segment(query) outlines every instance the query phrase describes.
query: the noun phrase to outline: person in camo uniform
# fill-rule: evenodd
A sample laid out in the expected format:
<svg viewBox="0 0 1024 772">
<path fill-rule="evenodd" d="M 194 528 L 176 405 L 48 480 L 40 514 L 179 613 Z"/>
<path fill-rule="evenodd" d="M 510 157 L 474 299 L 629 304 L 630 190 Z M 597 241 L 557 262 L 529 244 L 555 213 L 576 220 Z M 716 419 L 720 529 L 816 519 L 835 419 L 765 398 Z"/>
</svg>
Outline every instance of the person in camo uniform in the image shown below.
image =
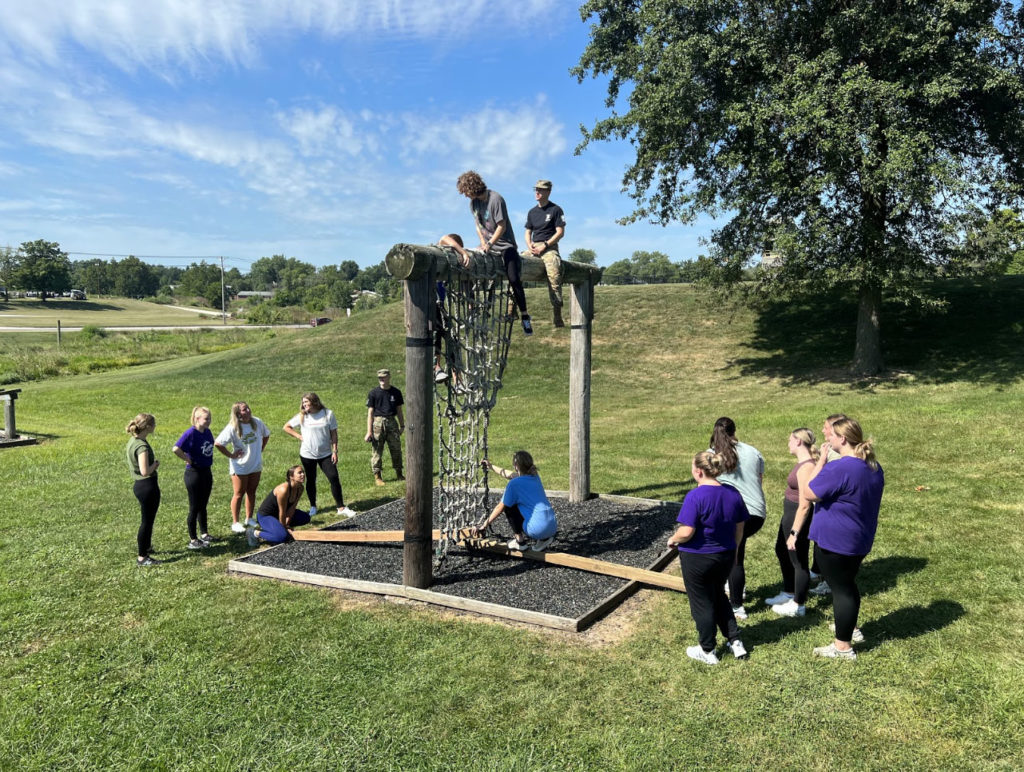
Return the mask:
<svg viewBox="0 0 1024 772">
<path fill-rule="evenodd" d="M 390 371 L 382 367 L 377 374 L 379 385 L 369 392 L 366 404 L 368 409 L 365 441 L 372 444 L 371 466 L 377 486 L 383 486 L 382 469 L 382 455 L 385 443 L 389 449 L 393 466 L 398 480 L 404 480 L 401 441 L 401 436 L 405 427 L 403 408 L 404 401 L 401 391 L 390 384 Z"/>
</svg>

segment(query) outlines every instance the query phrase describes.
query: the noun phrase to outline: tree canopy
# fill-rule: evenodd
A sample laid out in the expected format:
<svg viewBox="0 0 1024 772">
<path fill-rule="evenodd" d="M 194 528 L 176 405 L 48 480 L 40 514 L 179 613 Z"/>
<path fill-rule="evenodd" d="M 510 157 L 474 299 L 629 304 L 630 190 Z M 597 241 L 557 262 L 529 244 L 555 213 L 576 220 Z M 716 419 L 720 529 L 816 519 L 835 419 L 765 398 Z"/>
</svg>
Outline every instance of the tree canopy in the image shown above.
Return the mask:
<svg viewBox="0 0 1024 772">
<path fill-rule="evenodd" d="M 61 250 L 59 244 L 41 239 L 22 243 L 12 262 L 11 273 L 11 283 L 19 289 L 42 292 L 41 298 L 45 301 L 47 292 L 61 292 L 70 289 L 71 263 L 68 255 Z"/>
<path fill-rule="evenodd" d="M 880 314 L 882 293 L 906 303 L 924 302 L 919 280 L 966 267 L 960 256 L 967 223 L 1006 206 L 1020 205 L 1024 173 L 1024 10 L 995 0 L 854 0 L 794 3 L 766 0 L 590 0 L 580 8 L 583 19 L 596 18 L 575 75 L 608 77 L 608 115 L 585 132 L 579 151 L 595 140 L 629 139 L 637 154 L 622 180 L 637 205 L 627 221 L 689 222 L 702 212 L 729 219 L 711 235 L 711 256 L 720 278 L 736 280 L 755 255 L 771 250 L 778 259 L 771 270 L 762 271 L 756 290 L 776 296 L 845 286 L 860 300 L 853 370 L 870 374 L 882 369 Z"/>
</svg>

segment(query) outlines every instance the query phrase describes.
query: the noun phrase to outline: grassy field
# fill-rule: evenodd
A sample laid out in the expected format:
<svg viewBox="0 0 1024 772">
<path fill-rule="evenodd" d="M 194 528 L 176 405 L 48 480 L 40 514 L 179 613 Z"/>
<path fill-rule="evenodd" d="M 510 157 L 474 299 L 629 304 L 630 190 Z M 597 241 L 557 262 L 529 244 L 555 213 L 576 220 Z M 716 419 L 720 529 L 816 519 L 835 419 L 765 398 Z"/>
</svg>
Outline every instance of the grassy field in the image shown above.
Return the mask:
<svg viewBox="0 0 1024 772">
<path fill-rule="evenodd" d="M 708 668 L 684 657 L 696 637 L 685 598 L 668 591 L 643 591 L 630 609 L 575 637 L 224 573 L 228 560 L 247 551 L 244 540 L 226 540 L 202 555 L 185 551 L 186 498 L 179 464 L 169 451 L 196 403 L 210 405 L 218 431 L 233 400 L 245 398 L 272 429 L 262 493 L 297 459 L 298 444 L 279 430 L 311 388 L 339 415 L 345 499 L 358 511 L 402 494 L 397 482 L 375 489 L 368 469 L 364 400 L 377 366 L 390 365 L 397 386 L 404 385 L 401 305 L 395 304 L 352 318 L 350 325 L 284 332 L 246 347 L 110 372 L 27 384 L 18 403 L 19 428 L 44 439 L 39 446 L 0 450 L 0 488 L 7 525 L 0 536 L 0 768 L 389 769 L 965 768 L 1018 769 L 1024 764 L 1019 633 L 1024 628 L 1021 441 L 1016 432 L 1023 396 L 1021 335 L 1023 286 L 1004 282 L 950 287 L 954 316 L 922 320 L 894 311 L 887 318 L 889 376 L 853 382 L 841 374 L 852 352 L 852 305 L 833 303 L 836 333 L 820 330 L 820 312 L 788 303 L 760 314 L 703 304 L 687 286 L 597 288 L 594 328 L 593 479 L 595 491 L 679 500 L 689 488 L 688 459 L 707 442 L 714 419 L 727 414 L 767 459 L 768 526 L 748 544 L 749 619 L 743 629 L 751 659 Z M 812 599 L 804 619 L 777 619 L 762 603 L 780 587 L 773 545 L 789 459 L 785 452 L 788 431 L 840 410 L 856 416 L 875 439 L 887 482 L 878 539 L 861 573 L 863 645 L 856 663 L 815 660 L 810 649 L 829 640 L 830 604 Z M 567 489 L 567 332 L 550 329 L 541 290 L 528 293 L 538 332 L 530 341 L 517 334 L 491 431 L 492 456 L 500 460 L 521 446 L 533 451 L 549 489 Z M 123 426 L 140 409 L 156 414 L 163 499 L 153 543 L 170 563 L 147 572 L 133 567 L 138 512 L 125 468 Z M 227 533 L 229 486 L 226 465 L 218 456 L 211 512 L 214 533 Z"/>
<path fill-rule="evenodd" d="M 38 299 L 11 299 L 6 302 L 0 301 L 0 326 L 17 327 L 56 327 L 59 319 L 62 326 L 101 326 L 188 325 L 222 326 L 222 317 L 181 310 L 167 306 L 119 297 L 114 298 L 101 297 L 83 301 L 77 301 L 64 298 L 49 299 L 44 302 Z M 228 318 L 228 325 L 241 323 L 237 320 Z"/>
</svg>

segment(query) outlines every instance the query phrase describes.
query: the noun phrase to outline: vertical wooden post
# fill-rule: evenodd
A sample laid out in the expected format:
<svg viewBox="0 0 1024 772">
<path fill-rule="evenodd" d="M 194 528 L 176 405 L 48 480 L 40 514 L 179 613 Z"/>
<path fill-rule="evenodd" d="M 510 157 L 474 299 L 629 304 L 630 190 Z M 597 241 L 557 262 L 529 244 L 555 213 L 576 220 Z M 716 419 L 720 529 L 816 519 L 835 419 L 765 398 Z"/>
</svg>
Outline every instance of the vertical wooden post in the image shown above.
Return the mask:
<svg viewBox="0 0 1024 772">
<path fill-rule="evenodd" d="M 57 323 L 57 339 L 58 351 L 61 347 L 61 322 L 58 318 Z"/>
<path fill-rule="evenodd" d="M 433 487 L 432 473 L 433 469 L 433 342 L 432 337 L 435 295 L 435 273 L 432 267 L 422 277 L 404 282 L 404 295 L 406 338 L 406 382 L 405 403 L 406 425 L 405 443 L 406 463 L 405 533 L 403 559 L 403 585 L 427 589 L 432 581 L 431 553 L 432 549 Z"/>
<path fill-rule="evenodd" d="M 572 284 L 570 318 L 569 431 L 569 501 L 580 502 L 590 497 L 590 415 L 592 343 L 591 323 L 593 316 L 594 284 L 590 279 Z"/>
</svg>

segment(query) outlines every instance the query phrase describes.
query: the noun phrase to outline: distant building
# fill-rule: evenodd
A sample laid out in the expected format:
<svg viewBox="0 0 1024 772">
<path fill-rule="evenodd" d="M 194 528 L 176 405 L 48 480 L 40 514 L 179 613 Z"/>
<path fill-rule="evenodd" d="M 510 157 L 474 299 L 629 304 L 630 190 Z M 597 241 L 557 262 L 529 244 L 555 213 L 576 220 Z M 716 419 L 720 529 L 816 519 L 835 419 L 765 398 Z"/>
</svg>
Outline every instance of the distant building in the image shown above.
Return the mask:
<svg viewBox="0 0 1024 772">
<path fill-rule="evenodd" d="M 274 297 L 276 291 L 239 291 L 236 297 L 243 300 L 249 298 L 270 299 Z"/>
</svg>

